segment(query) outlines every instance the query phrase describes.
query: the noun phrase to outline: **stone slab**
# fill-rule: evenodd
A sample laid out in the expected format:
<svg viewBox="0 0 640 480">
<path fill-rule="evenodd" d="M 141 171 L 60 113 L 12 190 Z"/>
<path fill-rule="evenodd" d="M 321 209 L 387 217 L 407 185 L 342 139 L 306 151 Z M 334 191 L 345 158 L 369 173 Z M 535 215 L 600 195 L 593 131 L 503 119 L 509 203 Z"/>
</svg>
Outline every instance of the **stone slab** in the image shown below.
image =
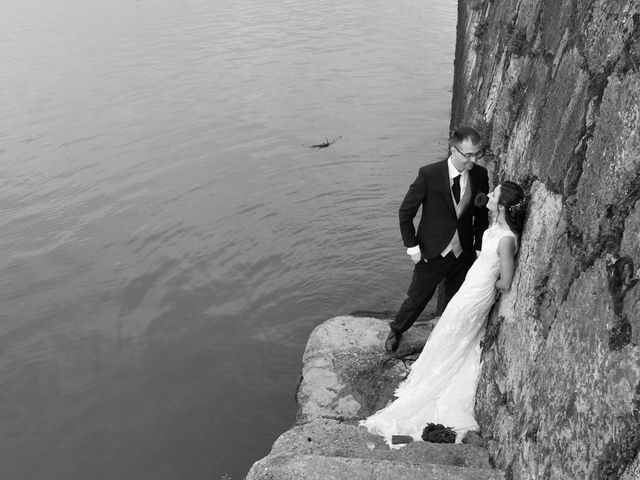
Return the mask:
<svg viewBox="0 0 640 480">
<path fill-rule="evenodd" d="M 409 363 L 419 354 L 431 330 L 431 323 L 418 323 L 404 334 L 397 351 L 390 355 L 384 348 L 384 342 L 389 331 L 388 322 L 380 319 L 348 316 L 342 316 L 330 319 L 318 326 L 311 334 L 304 353 L 302 375 L 297 394 L 298 410 L 296 423 L 301 424 L 319 418 L 346 420 L 357 420 L 365 417 L 385 406 L 393 397 L 393 393 L 399 382 L 407 376 Z"/>
<path fill-rule="evenodd" d="M 485 469 L 432 464 L 420 465 L 404 462 L 368 459 L 332 457 L 313 455 L 295 455 L 284 454 L 269 456 L 254 464 L 247 476 L 246 480 L 297 480 L 301 479 L 310 480 L 416 480 L 504 480 L 504 474 L 499 471 Z"/>
<path fill-rule="evenodd" d="M 303 425 L 296 426 L 280 436 L 273 445 L 271 455 L 286 454 L 309 455 L 320 455 L 332 457 L 345 457 L 399 461 L 417 464 L 438 464 L 468 467 L 491 468 L 487 451 L 479 446 L 464 444 L 441 444 L 426 442 L 413 442 L 399 449 L 390 449 L 382 437 L 370 433 L 363 427 L 333 420 L 319 419 Z"/>
</svg>

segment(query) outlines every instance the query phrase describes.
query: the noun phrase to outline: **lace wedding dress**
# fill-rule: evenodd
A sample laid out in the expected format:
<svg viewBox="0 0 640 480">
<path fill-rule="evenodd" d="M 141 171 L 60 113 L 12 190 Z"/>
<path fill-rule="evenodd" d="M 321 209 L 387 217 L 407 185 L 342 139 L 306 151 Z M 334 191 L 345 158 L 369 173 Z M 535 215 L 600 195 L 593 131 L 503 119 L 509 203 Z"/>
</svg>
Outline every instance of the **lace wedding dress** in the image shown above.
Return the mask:
<svg viewBox="0 0 640 480">
<path fill-rule="evenodd" d="M 484 334 L 487 315 L 496 298 L 495 284 L 500 272 L 500 258 L 497 250 L 500 239 L 506 236 L 516 237 L 508 228 L 495 224 L 484 232 L 481 252 L 467 274 L 463 284 L 455 296 L 450 301 L 429 337 L 419 357 L 414 363 L 408 376 L 398 387 L 395 392 L 396 399 L 384 408 L 360 423 L 373 433 L 383 436 L 391 447 L 400 447 L 391 443 L 391 435 L 409 435 L 415 440 L 421 440 L 422 431 L 429 422 L 440 423 L 456 430 L 456 442 L 460 442 L 466 432 L 478 428 L 474 415 L 475 394 L 480 368 L 480 342 Z"/>
</svg>

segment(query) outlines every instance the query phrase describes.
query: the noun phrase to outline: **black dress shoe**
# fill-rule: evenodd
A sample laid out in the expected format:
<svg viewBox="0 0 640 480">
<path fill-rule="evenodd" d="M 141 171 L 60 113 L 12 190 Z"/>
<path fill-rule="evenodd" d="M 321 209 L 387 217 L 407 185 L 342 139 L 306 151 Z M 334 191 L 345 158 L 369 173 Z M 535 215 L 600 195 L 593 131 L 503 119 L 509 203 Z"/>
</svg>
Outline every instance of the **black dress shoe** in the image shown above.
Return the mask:
<svg viewBox="0 0 640 480">
<path fill-rule="evenodd" d="M 397 349 L 399 342 L 400 336 L 401 335 L 393 331 L 391 331 L 388 336 L 385 342 L 385 347 L 386 351 L 391 352 L 395 351 Z"/>
</svg>

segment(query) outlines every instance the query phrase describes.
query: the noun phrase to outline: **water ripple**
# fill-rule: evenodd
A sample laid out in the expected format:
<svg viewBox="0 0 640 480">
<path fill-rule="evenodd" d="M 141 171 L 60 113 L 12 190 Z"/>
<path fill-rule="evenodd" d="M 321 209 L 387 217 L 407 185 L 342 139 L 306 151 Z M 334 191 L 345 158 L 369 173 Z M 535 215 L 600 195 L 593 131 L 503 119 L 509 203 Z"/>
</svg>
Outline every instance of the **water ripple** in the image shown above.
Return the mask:
<svg viewBox="0 0 640 480">
<path fill-rule="evenodd" d="M 348 2 L 328 0 L 304 4 L 294 0 L 181 1 L 5 0 L 0 18 L 3 100 L 4 114 L 0 120 L 0 215 L 3 276 L 0 280 L 0 361 L 5 395 L 0 400 L 0 460 L 12 478 L 93 478 L 98 471 L 106 478 L 219 478 L 225 473 L 239 478 L 293 420 L 295 383 L 304 344 L 311 330 L 324 318 L 354 310 L 394 309 L 403 295 L 410 270 L 397 230 L 397 207 L 420 165 L 440 157 L 446 149 L 456 6 L 451 1 Z M 306 146 L 342 136 L 330 149 L 311 149 Z"/>
</svg>

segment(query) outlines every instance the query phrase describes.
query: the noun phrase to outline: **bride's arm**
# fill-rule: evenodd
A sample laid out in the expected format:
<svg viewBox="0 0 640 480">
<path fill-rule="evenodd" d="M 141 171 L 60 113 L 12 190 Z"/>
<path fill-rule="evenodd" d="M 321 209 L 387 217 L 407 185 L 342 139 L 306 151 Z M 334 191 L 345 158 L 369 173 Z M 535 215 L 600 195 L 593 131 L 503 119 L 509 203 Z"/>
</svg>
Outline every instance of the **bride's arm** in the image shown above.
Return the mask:
<svg viewBox="0 0 640 480">
<path fill-rule="evenodd" d="M 500 257 L 500 276 L 495 285 L 496 288 L 501 291 L 505 291 L 509 289 L 513 279 L 515 266 L 514 261 L 515 251 L 516 253 L 515 238 L 508 236 L 506 236 L 500 239 L 498 247 L 498 253 Z"/>
</svg>

